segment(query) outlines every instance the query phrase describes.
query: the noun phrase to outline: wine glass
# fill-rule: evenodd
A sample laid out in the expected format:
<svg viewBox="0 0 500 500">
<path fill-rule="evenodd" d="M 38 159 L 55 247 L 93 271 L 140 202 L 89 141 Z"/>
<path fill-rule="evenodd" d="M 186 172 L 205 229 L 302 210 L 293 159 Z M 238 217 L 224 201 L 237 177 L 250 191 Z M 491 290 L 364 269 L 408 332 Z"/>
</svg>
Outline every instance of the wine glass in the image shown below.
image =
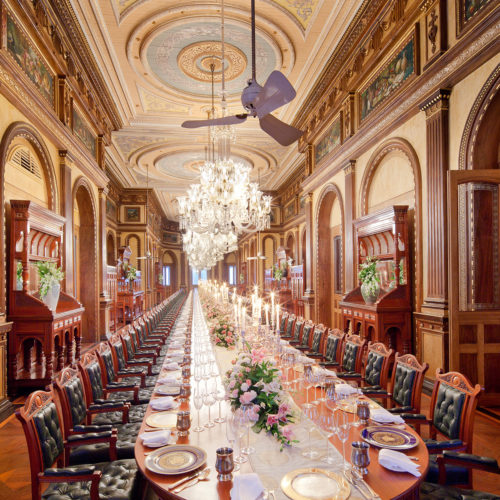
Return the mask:
<svg viewBox="0 0 500 500">
<path fill-rule="evenodd" d="M 200 426 L 200 411 L 203 405 L 203 395 L 200 391 L 199 387 L 198 386 L 194 394 L 193 400 L 194 406 L 197 411 L 197 415 L 198 425 L 193 429 L 191 429 L 195 432 L 201 432 L 205 430 L 204 428 Z"/>
<path fill-rule="evenodd" d="M 304 376 L 303 380 L 304 386 L 306 390 L 306 403 L 302 404 L 304 408 L 308 408 L 312 406 L 312 405 L 309 401 L 309 390 L 313 387 L 314 381 L 314 375 L 312 369 L 312 365 L 305 364 L 304 367 Z"/>
<path fill-rule="evenodd" d="M 310 422 L 304 422 L 308 430 L 308 440 L 309 444 L 308 449 L 302 452 L 302 456 L 312 459 L 316 459 L 319 455 L 319 451 L 313 449 L 311 445 L 311 431 L 313 427 L 311 424 L 317 421 L 318 415 L 318 409 L 313 405 L 311 405 L 303 408 L 302 418 L 305 420 L 310 420 Z"/>
<path fill-rule="evenodd" d="M 344 412 L 338 412 L 336 415 L 336 429 L 337 435 L 342 444 L 343 468 L 344 470 L 348 470 L 350 468 L 349 464 L 345 461 L 345 444 L 349 437 L 350 424 L 348 415 Z"/>
<path fill-rule="evenodd" d="M 207 391 L 203 395 L 203 404 L 208 407 L 208 421 L 205 425 L 205 427 L 210 428 L 214 427 L 215 423 L 211 420 L 211 407 L 216 403 L 215 398 L 212 392 Z"/>
<path fill-rule="evenodd" d="M 247 462 L 248 458 L 243 454 L 242 443 L 242 439 L 246 431 L 246 426 L 245 422 L 246 418 L 242 410 L 238 408 L 232 415 L 232 420 L 229 424 L 233 426 L 236 437 L 237 437 L 239 454 L 234 458 L 234 462 L 241 464 Z"/>
<path fill-rule="evenodd" d="M 319 385 L 321 389 L 325 386 L 326 379 L 326 375 L 324 371 L 321 369 L 318 373 L 318 385 Z M 326 391 L 322 390 L 321 397 L 316 399 L 318 400 L 316 401 L 322 402 L 326 402 Z"/>
<path fill-rule="evenodd" d="M 234 449 L 234 444 L 238 435 L 237 428 L 237 422 L 235 422 L 235 417 L 233 413 L 227 417 L 226 422 L 226 436 L 229 443 L 230 447 Z M 234 453 L 234 460 L 233 460 L 236 464 L 233 470 L 239 470 L 239 456 L 236 456 L 236 453 Z M 246 462 L 246 457 L 245 460 Z"/>
<path fill-rule="evenodd" d="M 336 433 L 336 422 L 333 414 L 326 413 L 320 416 L 319 419 L 320 427 L 325 434 L 326 442 L 326 448 L 327 452 L 326 456 L 321 459 L 324 463 L 331 464 L 335 463 L 336 459 L 330 455 L 330 450 L 329 441 L 332 436 Z"/>
<path fill-rule="evenodd" d="M 254 448 L 250 446 L 250 429 L 252 425 L 256 422 L 258 418 L 258 413 L 257 415 L 253 408 L 254 407 L 253 403 L 247 403 L 241 405 L 241 409 L 243 413 L 244 417 L 244 421 L 247 431 L 247 446 L 241 450 L 243 454 L 249 455 L 255 452 Z"/>
<path fill-rule="evenodd" d="M 222 423 L 225 422 L 225 418 L 221 416 L 221 404 L 226 398 L 226 393 L 224 388 L 220 385 L 218 385 L 215 394 L 215 398 L 218 403 L 218 407 L 219 411 L 218 417 L 213 420 L 218 423 Z"/>
</svg>

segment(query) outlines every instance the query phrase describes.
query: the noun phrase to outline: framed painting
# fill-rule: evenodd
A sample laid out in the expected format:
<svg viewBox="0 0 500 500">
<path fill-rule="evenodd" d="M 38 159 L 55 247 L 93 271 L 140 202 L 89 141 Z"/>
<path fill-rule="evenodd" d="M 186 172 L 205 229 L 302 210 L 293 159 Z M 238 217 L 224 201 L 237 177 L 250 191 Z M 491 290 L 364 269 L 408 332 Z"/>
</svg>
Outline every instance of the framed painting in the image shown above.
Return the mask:
<svg viewBox="0 0 500 500">
<path fill-rule="evenodd" d="M 341 118 L 339 114 L 332 123 L 326 134 L 322 138 L 318 143 L 315 148 L 315 163 L 317 166 L 320 161 L 341 144 Z"/>
<path fill-rule="evenodd" d="M 169 232 L 164 231 L 162 237 L 162 239 L 163 243 L 170 244 L 179 244 L 179 233 Z"/>
<path fill-rule="evenodd" d="M 96 156 L 96 140 L 95 136 L 80 114 L 74 105 L 73 110 L 73 122 L 73 131 L 74 135 L 80 139 L 87 149 L 91 152 L 94 157 Z"/>
<path fill-rule="evenodd" d="M 477 24 L 477 22 L 485 16 L 487 12 L 491 10 L 496 2 L 492 0 L 456 0 L 457 26 L 457 37 L 459 37 L 471 27 Z"/>
<path fill-rule="evenodd" d="M 140 220 L 140 207 L 137 207 L 125 206 L 125 221 L 130 222 L 139 222 Z"/>
<path fill-rule="evenodd" d="M 373 111 L 415 77 L 418 75 L 418 40 L 416 27 L 411 33 L 392 55 L 388 61 L 384 63 L 374 76 L 359 94 L 359 109 L 360 122 L 366 119 Z"/>
<path fill-rule="evenodd" d="M 107 198 L 106 201 L 106 214 L 108 218 L 115 219 L 116 221 L 116 206 L 111 200 Z"/>
<path fill-rule="evenodd" d="M 279 225 L 280 223 L 280 207 L 276 206 L 272 206 L 271 208 L 270 217 L 270 221 L 271 225 Z"/>
<path fill-rule="evenodd" d="M 294 216 L 296 215 L 296 207 L 295 198 L 289 202 L 285 205 L 284 210 L 284 220 L 286 221 L 290 219 Z"/>
<path fill-rule="evenodd" d="M 20 27 L 11 15 L 7 12 L 3 22 L 3 31 L 6 37 L 6 46 L 7 50 L 21 69 L 35 86 L 41 95 L 54 107 L 54 77 L 46 63 L 41 56 L 34 48 Z"/>
</svg>

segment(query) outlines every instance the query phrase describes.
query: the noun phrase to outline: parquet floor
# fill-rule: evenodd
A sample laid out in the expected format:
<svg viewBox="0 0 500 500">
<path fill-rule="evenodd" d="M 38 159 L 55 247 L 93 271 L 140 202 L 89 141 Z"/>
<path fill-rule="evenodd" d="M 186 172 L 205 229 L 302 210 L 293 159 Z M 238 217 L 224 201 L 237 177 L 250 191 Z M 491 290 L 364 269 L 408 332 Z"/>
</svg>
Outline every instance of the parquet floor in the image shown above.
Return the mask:
<svg viewBox="0 0 500 500">
<path fill-rule="evenodd" d="M 29 462 L 26 443 L 21 425 L 13 415 L 0 424 L 0 500 L 27 500 L 31 499 Z M 474 453 L 493 457 L 500 461 L 500 422 L 478 414 L 475 419 L 474 440 Z M 500 494 L 500 483 L 496 475 L 477 472 L 474 478 L 474 487 L 479 490 Z M 429 397 L 423 396 L 423 411 L 428 412 Z M 21 405 L 23 399 L 19 398 L 14 402 Z"/>
</svg>

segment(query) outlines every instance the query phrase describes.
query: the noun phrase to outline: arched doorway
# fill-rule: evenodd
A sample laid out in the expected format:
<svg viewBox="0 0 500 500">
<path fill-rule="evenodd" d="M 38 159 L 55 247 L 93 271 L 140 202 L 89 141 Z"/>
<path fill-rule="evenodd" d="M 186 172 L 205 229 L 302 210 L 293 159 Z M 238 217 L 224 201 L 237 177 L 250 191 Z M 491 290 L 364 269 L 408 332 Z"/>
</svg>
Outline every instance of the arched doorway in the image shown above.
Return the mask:
<svg viewBox="0 0 500 500">
<path fill-rule="evenodd" d="M 163 255 L 162 262 L 162 266 L 163 284 L 170 287 L 171 293 L 177 289 L 178 277 L 178 273 L 177 258 L 174 252 L 166 250 Z"/>
<path fill-rule="evenodd" d="M 341 328 L 341 310 L 339 306 L 343 293 L 343 227 L 344 215 L 342 197 L 337 185 L 329 184 L 324 189 L 320 197 L 316 219 L 316 229 L 317 239 L 316 246 L 318 267 L 317 265 L 316 288 L 317 297 L 316 304 L 316 319 L 318 323 L 322 323 L 333 328 Z M 334 241 L 335 237 L 340 237 L 340 252 L 334 252 Z"/>
<path fill-rule="evenodd" d="M 292 233 L 290 233 L 287 237 L 286 243 L 286 247 L 288 255 L 288 256 L 292 258 L 294 264 L 296 264 L 296 262 L 295 257 L 296 259 L 295 250 L 295 241 L 294 237 Z"/>
<path fill-rule="evenodd" d="M 96 216 L 95 205 L 90 186 L 84 178 L 80 177 L 76 182 L 73 191 L 73 201 L 74 273 L 75 295 L 85 308 L 82 320 L 82 343 L 94 343 L 100 340 L 98 330 L 98 280 L 96 248 L 97 244 L 96 229 Z"/>
<path fill-rule="evenodd" d="M 481 405 L 499 406 L 500 402 L 500 385 L 498 377 L 498 361 L 500 357 L 500 327 L 498 319 L 500 315 L 500 239 L 499 234 L 500 210 L 500 134 L 498 119 L 500 111 L 500 65 L 497 65 L 481 89 L 468 117 L 462 138 L 458 170 L 449 172 L 448 227 L 450 272 L 448 281 L 449 295 L 450 336 L 449 343 L 450 369 L 464 373 L 474 384 L 479 383 L 485 390 L 481 398 Z"/>
<path fill-rule="evenodd" d="M 107 265 L 112 266 L 116 266 L 117 258 L 116 256 L 115 241 L 113 234 L 110 232 L 107 236 L 106 250 L 107 252 Z"/>
</svg>

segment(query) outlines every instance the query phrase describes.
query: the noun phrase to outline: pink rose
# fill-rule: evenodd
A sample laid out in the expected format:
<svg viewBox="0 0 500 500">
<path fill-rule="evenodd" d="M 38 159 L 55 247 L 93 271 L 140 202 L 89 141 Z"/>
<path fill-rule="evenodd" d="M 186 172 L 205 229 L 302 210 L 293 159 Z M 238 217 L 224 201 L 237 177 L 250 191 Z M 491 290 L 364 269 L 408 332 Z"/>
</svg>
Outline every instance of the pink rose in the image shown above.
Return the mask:
<svg viewBox="0 0 500 500">
<path fill-rule="evenodd" d="M 284 426 L 282 430 L 283 434 L 283 435 L 287 440 L 291 440 L 293 437 L 293 425 L 289 424 L 289 425 Z"/>
<path fill-rule="evenodd" d="M 247 373 L 251 372 L 251 368 L 250 367 L 246 367 L 245 370 Z M 243 377 L 243 374 L 242 375 Z"/>
<path fill-rule="evenodd" d="M 246 383 L 249 387 L 250 386 L 252 385 L 251 381 L 252 380 L 248 379 L 247 378 Z"/>
<path fill-rule="evenodd" d="M 252 390 L 247 392 L 246 392 L 240 396 L 239 400 L 241 404 L 247 404 L 253 401 L 257 396 L 256 392 Z"/>
<path fill-rule="evenodd" d="M 238 396 L 238 391 L 236 388 L 231 394 L 232 397 L 235 398 Z"/>
<path fill-rule="evenodd" d="M 231 380 L 229 384 L 229 388 L 232 389 L 233 389 L 235 385 L 235 381 L 233 380 Z"/>
</svg>

